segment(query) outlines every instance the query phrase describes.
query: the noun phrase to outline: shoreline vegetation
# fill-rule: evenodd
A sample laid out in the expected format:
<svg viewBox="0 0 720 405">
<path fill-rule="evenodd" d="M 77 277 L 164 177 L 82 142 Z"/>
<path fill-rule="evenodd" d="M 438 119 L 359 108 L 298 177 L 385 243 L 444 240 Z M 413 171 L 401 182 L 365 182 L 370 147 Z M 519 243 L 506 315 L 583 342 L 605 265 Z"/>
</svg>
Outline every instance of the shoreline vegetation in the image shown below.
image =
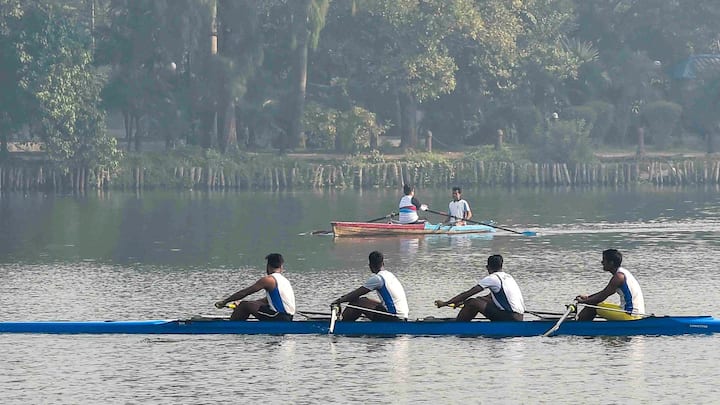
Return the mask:
<svg viewBox="0 0 720 405">
<path fill-rule="evenodd" d="M 0 167 L 0 191 L 38 191 L 59 192 L 113 189 L 118 190 L 175 189 L 219 191 L 256 189 L 265 190 L 339 188 L 396 188 L 408 183 L 423 187 L 461 185 L 465 186 L 476 185 L 549 187 L 560 186 L 624 186 L 636 184 L 671 185 L 720 184 L 720 156 L 696 152 L 673 153 L 667 152 L 649 152 L 639 156 L 631 152 L 596 152 L 591 161 L 570 163 L 539 163 L 516 157 L 523 154 L 517 151 L 482 148 L 459 152 L 392 154 L 373 153 L 353 156 L 323 153 L 290 153 L 279 155 L 275 152 L 240 152 L 225 154 L 193 148 L 183 148 L 167 152 L 146 152 L 125 155 L 117 168 L 94 167 L 57 168 L 39 152 L 15 154 Z"/>
</svg>

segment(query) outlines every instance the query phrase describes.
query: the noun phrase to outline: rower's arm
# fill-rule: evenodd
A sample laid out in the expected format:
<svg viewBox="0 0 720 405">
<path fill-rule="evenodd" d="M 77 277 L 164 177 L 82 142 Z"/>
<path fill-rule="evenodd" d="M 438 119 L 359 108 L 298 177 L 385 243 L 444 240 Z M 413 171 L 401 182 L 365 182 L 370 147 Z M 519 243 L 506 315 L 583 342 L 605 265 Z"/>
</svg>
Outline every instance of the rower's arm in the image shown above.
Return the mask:
<svg viewBox="0 0 720 405">
<path fill-rule="evenodd" d="M 252 285 L 233 294 L 227 298 L 218 302 L 223 304 L 220 306 L 223 306 L 229 302 L 236 301 L 263 289 L 268 290 L 272 290 L 275 286 L 275 279 L 268 275 L 260 279 Z"/>
<path fill-rule="evenodd" d="M 611 279 L 608 284 L 603 290 L 593 294 L 589 296 L 585 299 L 580 301 L 582 303 L 586 303 L 592 305 L 596 305 L 602 302 L 609 297 L 615 293 L 620 286 L 624 283 L 625 279 L 623 274 L 618 272 Z"/>
<path fill-rule="evenodd" d="M 481 285 L 476 285 L 468 290 L 459 294 L 452 298 L 447 301 L 441 301 L 439 300 L 435 302 L 437 307 L 447 306 L 452 304 L 456 305 L 463 302 L 467 299 L 479 293 L 485 289 Z"/>
<path fill-rule="evenodd" d="M 361 286 L 355 290 L 339 298 L 332 302 L 333 305 L 345 302 L 350 302 L 370 292 L 371 290 L 363 286 Z"/>
<path fill-rule="evenodd" d="M 469 207 L 469 204 L 467 208 L 467 210 L 464 215 L 464 219 L 468 220 L 472 218 L 472 212 Z"/>
</svg>

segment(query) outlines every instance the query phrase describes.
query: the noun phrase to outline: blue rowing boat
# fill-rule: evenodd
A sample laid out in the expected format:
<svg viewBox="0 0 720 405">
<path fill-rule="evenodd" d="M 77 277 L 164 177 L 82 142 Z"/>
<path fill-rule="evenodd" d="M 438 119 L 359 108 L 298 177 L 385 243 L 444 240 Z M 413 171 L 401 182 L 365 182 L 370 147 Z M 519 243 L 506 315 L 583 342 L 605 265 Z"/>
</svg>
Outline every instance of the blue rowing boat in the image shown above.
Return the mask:
<svg viewBox="0 0 720 405">
<path fill-rule="evenodd" d="M 273 335 L 296 334 L 329 334 L 329 320 L 315 320 L 284 322 L 234 321 L 216 318 L 194 318 L 186 320 L 93 321 L 44 321 L 0 322 L 0 333 L 81 334 L 240 334 L 255 335 L 262 334 Z M 556 320 L 537 320 L 518 322 L 491 322 L 482 320 L 469 322 L 456 322 L 451 320 L 426 318 L 428 319 L 404 322 L 336 322 L 333 334 L 337 335 L 358 336 L 395 336 L 400 335 L 423 336 L 446 336 L 527 337 L 542 335 L 556 324 Z M 720 332 L 720 320 L 710 316 L 652 316 L 632 321 L 606 321 L 580 322 L 569 320 L 561 324 L 555 335 L 594 336 L 673 335 L 694 334 L 710 334 Z"/>
</svg>

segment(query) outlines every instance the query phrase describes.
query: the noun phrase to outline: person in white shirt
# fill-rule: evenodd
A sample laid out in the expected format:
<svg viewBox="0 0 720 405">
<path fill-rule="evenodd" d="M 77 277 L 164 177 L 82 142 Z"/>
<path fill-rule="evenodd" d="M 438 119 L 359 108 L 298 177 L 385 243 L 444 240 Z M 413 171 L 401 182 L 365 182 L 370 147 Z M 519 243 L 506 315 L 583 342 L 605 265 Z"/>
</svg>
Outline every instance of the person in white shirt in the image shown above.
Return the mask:
<svg viewBox="0 0 720 405">
<path fill-rule="evenodd" d="M 419 218 L 417 210 L 425 211 L 429 208 L 425 204 L 421 204 L 415 196 L 415 187 L 406 183 L 403 188 L 404 195 L 399 202 L 399 214 L 398 223 L 404 224 L 421 223 L 426 221 Z"/>
<path fill-rule="evenodd" d="M 399 280 L 390 272 L 384 269 L 384 258 L 382 252 L 374 251 L 369 254 L 369 268 L 373 274 L 363 285 L 349 293 L 333 301 L 331 305 L 337 305 L 347 301 L 351 306 L 346 307 L 342 314 L 341 321 L 356 321 L 362 314 L 373 321 L 392 321 L 407 320 L 409 312 L 406 294 Z M 379 301 L 363 296 L 372 291 L 376 291 Z"/>
<path fill-rule="evenodd" d="M 478 284 L 466 291 L 461 293 L 446 301 L 436 300 L 435 305 L 439 308 L 445 306 L 463 306 L 457 317 L 456 321 L 471 321 L 479 312 L 492 321 L 522 321 L 525 310 L 524 302 L 520 288 L 512 276 L 502 270 L 503 258 L 500 254 L 488 257 L 486 266 L 489 275 L 478 282 Z M 470 298 L 487 288 L 491 293 L 482 297 Z"/>
<path fill-rule="evenodd" d="M 267 275 L 261 278 L 252 285 L 233 294 L 225 299 L 216 302 L 215 307 L 224 308 L 228 303 L 240 300 L 256 292 L 265 289 L 266 297 L 253 301 L 240 301 L 235 307 L 230 319 L 242 321 L 247 319 L 251 315 L 262 321 L 292 321 L 295 310 L 295 298 L 293 289 L 289 281 L 282 275 L 284 262 L 282 255 L 278 253 L 271 253 L 265 257 L 267 262 L 266 267 Z"/>
<path fill-rule="evenodd" d="M 457 186 L 452 188 L 452 196 L 453 200 L 449 203 L 448 213 L 448 217 L 447 221 L 452 224 L 458 226 L 466 225 L 466 220 L 472 219 L 472 213 L 468 203 L 462 197 L 462 191 L 461 187 Z"/>
<path fill-rule="evenodd" d="M 644 298 L 638 281 L 630 272 L 622 267 L 622 255 L 617 249 L 608 249 L 603 252 L 601 262 L 604 270 L 613 274 L 607 286 L 602 290 L 591 295 L 577 295 L 576 300 L 580 303 L 609 309 L 597 308 L 587 306 L 578 314 L 577 321 L 591 321 L 597 316 L 610 320 L 632 320 L 640 318 L 645 314 Z M 603 302 L 609 297 L 617 292 L 620 298 L 620 305 Z"/>
</svg>

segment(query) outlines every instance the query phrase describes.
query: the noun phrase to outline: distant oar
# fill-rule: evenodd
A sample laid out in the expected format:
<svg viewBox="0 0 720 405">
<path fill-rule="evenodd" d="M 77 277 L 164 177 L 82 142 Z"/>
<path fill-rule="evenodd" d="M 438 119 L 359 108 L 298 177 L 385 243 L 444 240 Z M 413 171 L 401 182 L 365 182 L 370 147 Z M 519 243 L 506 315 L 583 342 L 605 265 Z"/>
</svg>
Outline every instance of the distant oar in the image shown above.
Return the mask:
<svg viewBox="0 0 720 405">
<path fill-rule="evenodd" d="M 393 212 L 391 212 L 391 213 L 384 216 L 364 221 L 369 223 L 372 222 L 376 222 L 385 219 L 392 219 L 393 217 L 398 215 L 397 213 Z M 333 234 L 333 230 L 316 230 L 309 233 L 312 235 L 326 235 Z"/>
<path fill-rule="evenodd" d="M 398 214 L 394 212 L 390 212 L 392 213 L 386 215 L 382 217 L 377 217 L 379 218 L 371 219 L 364 222 L 376 222 L 385 219 L 390 219 L 393 217 L 398 215 Z"/>
<path fill-rule="evenodd" d="M 511 229 L 498 226 L 468 219 L 465 219 L 450 215 L 446 213 L 429 209 L 426 210 L 430 212 L 438 215 L 447 216 L 470 223 L 487 226 L 492 228 L 499 229 L 517 234 L 528 236 L 537 236 L 537 233 L 532 231 L 524 231 L 522 232 Z"/>
</svg>

